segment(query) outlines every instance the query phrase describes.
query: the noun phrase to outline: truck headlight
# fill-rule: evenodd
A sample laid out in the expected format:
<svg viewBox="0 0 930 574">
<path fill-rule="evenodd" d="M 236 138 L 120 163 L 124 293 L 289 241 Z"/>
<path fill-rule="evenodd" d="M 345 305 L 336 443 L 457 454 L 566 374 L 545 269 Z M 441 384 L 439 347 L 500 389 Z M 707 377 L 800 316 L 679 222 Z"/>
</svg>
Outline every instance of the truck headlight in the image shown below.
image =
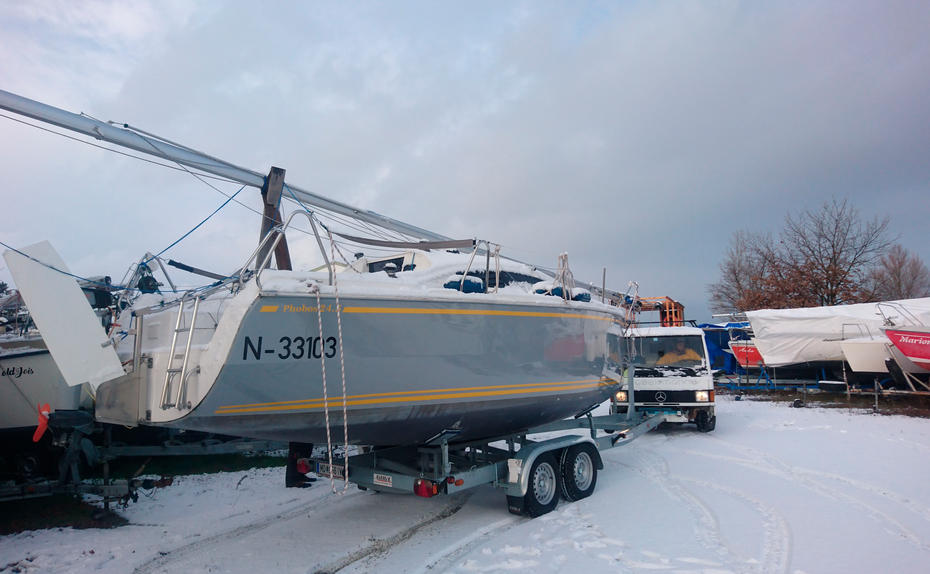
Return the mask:
<svg viewBox="0 0 930 574">
<path fill-rule="evenodd" d="M 616 392 L 615 396 L 615 400 L 618 402 L 627 402 L 628 398 L 627 393 L 627 391 L 621 391 L 623 390 Z"/>
<path fill-rule="evenodd" d="M 710 399 L 710 392 L 706 390 L 696 391 L 695 396 L 695 400 L 698 402 L 708 402 Z"/>
</svg>

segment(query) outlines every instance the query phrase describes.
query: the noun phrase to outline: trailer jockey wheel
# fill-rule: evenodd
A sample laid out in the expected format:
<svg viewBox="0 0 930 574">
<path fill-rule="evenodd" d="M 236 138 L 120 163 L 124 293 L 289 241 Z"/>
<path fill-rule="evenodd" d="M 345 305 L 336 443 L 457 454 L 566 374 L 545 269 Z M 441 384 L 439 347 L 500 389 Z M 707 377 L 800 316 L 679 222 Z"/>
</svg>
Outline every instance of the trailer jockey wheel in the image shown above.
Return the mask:
<svg viewBox="0 0 930 574">
<path fill-rule="evenodd" d="M 695 417 L 695 421 L 697 428 L 700 432 L 710 432 L 714 430 L 716 425 L 716 417 L 711 415 L 709 410 L 699 410 Z"/>
<path fill-rule="evenodd" d="M 598 455 L 595 447 L 588 443 L 581 443 L 564 450 L 560 462 L 561 481 L 563 498 L 569 501 L 576 501 L 590 496 L 594 491 L 597 480 Z"/>
<path fill-rule="evenodd" d="M 559 492 L 561 488 L 557 462 L 554 456 L 550 453 L 545 453 L 538 456 L 529 470 L 529 482 L 526 495 L 522 497 L 516 497 L 508 496 L 508 507 L 511 513 L 522 514 L 532 517 L 537 517 L 552 511 L 557 506 L 559 498 Z"/>
</svg>

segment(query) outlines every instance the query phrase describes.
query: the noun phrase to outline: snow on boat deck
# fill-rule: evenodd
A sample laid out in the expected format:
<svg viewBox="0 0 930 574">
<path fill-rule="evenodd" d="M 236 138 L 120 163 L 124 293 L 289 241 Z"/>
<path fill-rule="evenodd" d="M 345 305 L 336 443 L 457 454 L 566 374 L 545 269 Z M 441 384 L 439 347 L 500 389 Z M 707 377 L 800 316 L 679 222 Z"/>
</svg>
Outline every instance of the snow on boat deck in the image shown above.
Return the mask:
<svg viewBox="0 0 930 574">
<path fill-rule="evenodd" d="M 0 572 L 228 572 L 496 572 L 503 571 L 558 572 L 570 568 L 588 572 L 879 572 L 924 572 L 930 555 L 930 491 L 922 486 L 930 471 L 930 420 L 811 408 L 798 410 L 779 403 L 740 401 L 720 397 L 716 432 L 701 435 L 688 427 L 658 430 L 625 447 L 604 452 L 605 467 L 592 498 L 570 504 L 563 502 L 551 514 L 532 520 L 508 514 L 502 492 L 488 487 L 476 489 L 470 496 L 426 499 L 349 490 L 347 496 L 334 496 L 323 479 L 307 490 L 283 489 L 283 468 L 184 477 L 121 511 L 133 524 L 112 530 L 51 529 L 0 537 Z"/>
</svg>

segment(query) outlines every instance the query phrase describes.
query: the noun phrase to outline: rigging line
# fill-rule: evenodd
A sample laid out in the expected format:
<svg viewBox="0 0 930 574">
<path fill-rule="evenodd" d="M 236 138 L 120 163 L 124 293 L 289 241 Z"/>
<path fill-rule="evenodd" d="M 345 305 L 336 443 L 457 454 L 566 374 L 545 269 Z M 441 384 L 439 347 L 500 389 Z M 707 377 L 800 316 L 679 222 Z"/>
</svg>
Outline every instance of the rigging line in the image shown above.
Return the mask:
<svg viewBox="0 0 930 574">
<path fill-rule="evenodd" d="M 315 218 L 320 225 L 327 233 L 332 244 L 332 251 L 338 252 L 347 266 L 351 265 L 350 264 L 349 260 L 337 245 L 333 237 L 333 233 L 319 218 Z M 335 253 L 333 253 L 332 258 L 333 263 L 335 263 Z M 335 266 L 334 269 L 334 275 L 335 273 Z M 334 286 L 335 284 L 335 278 L 334 280 Z"/>
<path fill-rule="evenodd" d="M 181 169 L 227 198 L 235 197 L 229 195 L 198 176 L 198 174 L 192 171 L 179 162 L 174 161 Z M 133 130 L 129 130 L 151 148 L 160 156 L 170 160 L 165 153 L 140 134 Z M 261 212 L 235 199 L 235 203 L 258 215 L 264 220 L 266 219 L 273 224 L 277 223 L 273 218 L 266 216 Z M 304 231 L 305 234 L 309 234 L 309 232 Z M 235 193 L 238 194 L 241 189 Z M 243 188 L 247 186 L 246 183 Z"/>
<path fill-rule="evenodd" d="M 357 251 L 363 248 L 365 253 L 375 252 L 395 254 L 399 251 L 397 248 L 380 247 L 368 245 L 364 245 L 352 242 L 337 240 L 337 245 L 340 245 L 346 248 L 350 248 L 354 251 Z"/>
<path fill-rule="evenodd" d="M 340 223 L 346 226 L 362 232 L 370 232 L 370 231 L 358 225 L 362 222 L 359 220 L 355 220 L 347 216 L 341 216 L 346 219 L 343 219 L 336 215 L 334 213 L 324 209 L 318 208 L 318 210 L 314 211 L 317 215 L 331 219 Z M 296 203 L 302 208 L 306 208 L 299 201 L 291 197 L 285 196 L 281 198 Z M 293 194 L 289 187 L 289 191 Z M 356 223 L 350 223 L 354 221 Z"/>
<path fill-rule="evenodd" d="M 171 140 L 167 138 L 141 129 L 124 122 L 115 122 L 111 120 L 104 122 L 101 120 L 95 120 L 101 123 L 106 123 L 110 125 L 130 131 L 141 137 L 143 136 L 155 141 L 160 144 L 165 144 L 176 147 L 206 159 L 202 161 L 189 160 L 192 164 L 202 165 L 220 164 L 224 166 L 239 170 L 243 169 L 226 161 L 191 147 Z M 235 183 L 243 183 L 240 181 L 235 181 Z M 256 172 L 254 175 L 259 176 Z"/>
<path fill-rule="evenodd" d="M 185 171 L 180 168 L 169 164 L 163 163 L 135 155 L 88 141 L 35 124 L 4 114 L 0 113 L 0 116 L 19 123 L 44 131 L 69 139 L 121 155 L 145 162 L 178 171 Z M 199 173 L 203 177 L 229 183 L 238 183 L 223 177 L 209 174 Z"/>
<path fill-rule="evenodd" d="M 111 148 L 75 137 L 4 114 L 0 113 L 1 117 L 84 144 L 141 161 L 170 169 L 187 173 L 230 200 L 242 190 L 245 186 L 231 196 L 225 192 L 212 185 L 203 179 L 210 179 L 230 183 L 239 183 L 232 180 L 218 176 L 192 171 L 182 164 L 174 162 L 178 165 L 173 165 L 156 161 Z M 365 227 L 354 225 L 340 219 L 333 213 L 327 211 L 328 217 L 356 230 L 373 233 L 382 238 L 392 238 L 383 227 L 380 232 L 372 225 L 360 220 L 356 220 Z M 234 202 L 265 219 L 273 220 L 264 216 L 264 214 L 240 201 Z M 168 159 L 164 153 L 137 133 L 136 135 L 156 151 L 158 156 Z M 309 235 L 309 231 L 297 228 L 302 233 Z M 393 238 L 404 237 L 399 234 Z M 52 266 L 47 267 L 59 271 Z M 175 245 L 171 244 L 166 250 Z M 83 114 L 92 119 L 89 115 Z M 84 280 L 83 278 L 75 277 Z"/>
<path fill-rule="evenodd" d="M 16 122 L 69 139 L 121 155 L 177 171 L 186 172 L 210 187 L 225 197 L 230 198 L 230 195 L 205 181 L 204 178 L 207 178 L 228 183 L 239 183 L 229 179 L 192 171 L 181 164 L 177 166 L 156 161 L 104 146 L 28 122 L 5 114 L 0 113 L 0 117 L 4 117 Z M 264 218 L 264 214 L 253 208 L 237 200 L 236 203 L 250 211 Z M 165 157 L 164 153 L 156 149 L 156 150 L 161 157 Z"/>
<path fill-rule="evenodd" d="M 350 219 L 346 220 L 335 215 L 330 212 L 318 212 L 318 216 L 326 219 L 363 234 L 371 234 L 377 237 L 387 238 L 383 232 L 372 231 L 372 230 L 364 226 L 357 220 L 354 221 Z"/>
<path fill-rule="evenodd" d="M 0 245 L 42 266 L 54 271 L 87 283 L 90 285 L 96 285 L 110 287 L 118 290 L 121 289 L 126 289 L 126 287 L 115 285 L 108 285 L 104 283 L 91 280 L 81 276 L 59 269 L 54 266 L 39 260 L 25 253 L 18 249 L 0 241 Z"/>
<path fill-rule="evenodd" d="M 102 287 L 109 287 L 117 290 L 130 288 L 119 285 L 108 284 L 98 281 L 92 281 L 84 277 L 60 269 L 43 261 L 40 261 L 31 255 L 29 255 L 12 246 L 0 241 L 0 244 L 10 250 L 38 264 L 51 270 L 84 282 L 90 285 L 98 285 Z"/>
<path fill-rule="evenodd" d="M 204 179 L 200 177 L 194 172 L 189 169 L 189 168 L 178 161 L 174 160 L 173 163 L 177 164 L 181 169 L 211 188 L 225 196 L 229 197 L 228 195 Z M 147 139 L 140 134 L 130 130 L 130 133 L 134 134 L 142 141 L 150 147 L 157 153 L 154 154 L 160 156 L 167 160 L 171 161 L 164 152 Z M 237 201 L 241 205 L 246 206 Z"/>
<path fill-rule="evenodd" d="M 401 239 L 403 236 L 399 237 L 396 232 L 387 229 L 383 229 L 382 233 L 384 238 L 394 240 Z M 374 233 L 374 229 L 370 223 L 364 222 L 360 222 L 364 225 L 368 226 Z M 393 232 L 395 235 L 391 235 Z"/>
<path fill-rule="evenodd" d="M 348 217 L 349 221 L 344 221 L 335 217 L 332 213 L 327 210 L 310 211 L 294 194 L 292 190 L 284 183 L 284 186 L 293 197 L 282 196 L 282 198 L 297 203 L 298 206 L 305 211 L 314 215 L 317 221 L 320 221 L 320 217 L 327 217 L 336 221 L 346 226 L 360 231 L 365 232 L 366 230 L 350 223 L 352 219 Z"/>
<path fill-rule="evenodd" d="M 198 179 L 228 199 L 230 195 L 204 181 L 203 178 L 207 178 L 228 183 L 238 183 L 238 182 L 225 178 L 197 172 L 193 172 L 180 164 L 176 166 L 169 164 L 156 161 L 104 146 L 28 122 L 5 114 L 0 113 L 0 117 L 4 117 L 16 122 L 69 139 L 121 155 L 177 171 L 186 172 Z M 264 218 L 264 214 L 253 208 L 237 200 L 236 203 L 250 211 Z M 165 157 L 162 151 L 158 150 L 161 157 Z"/>
<path fill-rule="evenodd" d="M 142 262 L 142 266 L 163 255 L 167 251 L 179 243 L 200 227 L 222 209 L 240 193 L 246 186 L 244 184 L 242 187 L 225 201 L 209 215 L 201 221 L 194 227 L 164 249 L 147 260 Z"/>
<path fill-rule="evenodd" d="M 141 129 L 124 122 L 116 122 L 108 119 L 107 124 L 123 128 L 127 130 L 133 131 L 159 141 L 207 158 L 221 163 L 229 165 L 228 162 L 209 155 L 201 151 L 150 132 Z"/>
<path fill-rule="evenodd" d="M 178 161 L 173 161 L 179 166 L 180 170 L 184 171 L 219 193 L 225 197 L 232 199 L 233 197 L 199 177 L 197 173 L 192 171 Z M 154 145 L 145 137 L 133 130 L 129 130 L 151 148 L 160 156 L 171 161 L 164 152 Z M 263 220 L 267 220 L 276 225 L 276 221 L 273 218 L 266 216 L 262 213 L 238 200 L 235 200 L 235 203 L 260 216 Z M 247 186 L 249 184 L 244 184 L 243 188 Z M 237 190 L 236 194 L 240 193 Z"/>
<path fill-rule="evenodd" d="M 376 228 L 369 223 L 364 221 L 359 221 L 359 225 L 364 228 L 367 232 L 386 239 L 390 238 L 390 234 L 389 236 L 388 231 L 389 230 Z"/>
<path fill-rule="evenodd" d="M 83 282 L 89 286 L 97 286 L 106 287 L 112 290 L 139 291 L 139 288 L 116 284 L 108 284 L 86 278 L 58 268 L 33 257 L 12 246 L 0 241 L 0 245 L 44 267 L 56 272 Z M 192 289 L 159 289 L 160 292 L 169 293 L 184 293 Z M 193 288 L 200 289 L 204 287 Z"/>
<path fill-rule="evenodd" d="M 390 235 L 390 230 L 372 223 L 364 221 L 360 219 L 355 219 L 350 216 L 335 213 L 327 209 L 316 206 L 314 212 L 319 217 L 326 217 L 358 231 L 368 234 L 372 234 L 383 239 L 397 239 L 397 236 Z M 284 198 L 290 201 L 296 201 L 300 204 L 298 199 L 285 196 Z M 290 194 L 294 195 L 292 190 Z"/>
<path fill-rule="evenodd" d="M 294 199 L 308 214 L 312 218 L 317 220 L 323 228 L 329 232 L 329 229 L 319 219 L 314 212 L 308 209 L 296 196 L 291 188 L 285 184 L 282 186 L 287 189 Z M 349 262 L 343 253 L 336 248 L 346 264 L 349 265 Z M 333 276 L 336 273 L 334 257 L 333 256 L 332 267 Z M 332 236 L 330 232 L 330 240 Z M 324 255 L 324 260 L 325 258 L 325 252 Z M 318 241 L 319 237 L 317 237 Z"/>
<path fill-rule="evenodd" d="M 341 223 L 346 226 L 359 231 L 365 234 L 370 234 L 382 239 L 393 240 L 397 240 L 397 237 L 390 235 L 390 230 L 376 226 L 360 220 L 354 220 L 358 223 L 354 225 L 345 221 L 331 212 L 318 212 L 319 217 L 328 217 L 334 221 Z M 413 239 L 408 239 L 404 236 L 403 240 L 414 241 Z"/>
</svg>

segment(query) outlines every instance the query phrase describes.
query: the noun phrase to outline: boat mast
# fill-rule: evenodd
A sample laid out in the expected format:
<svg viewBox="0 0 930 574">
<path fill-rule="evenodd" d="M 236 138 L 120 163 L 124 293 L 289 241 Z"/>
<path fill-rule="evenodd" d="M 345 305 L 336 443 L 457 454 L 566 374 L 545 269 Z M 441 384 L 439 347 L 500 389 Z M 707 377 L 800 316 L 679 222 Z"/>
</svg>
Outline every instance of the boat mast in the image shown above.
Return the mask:
<svg viewBox="0 0 930 574">
<path fill-rule="evenodd" d="M 0 90 L 0 108 L 24 116 L 67 129 L 107 142 L 174 162 L 245 185 L 261 189 L 266 185 L 266 175 L 240 167 L 198 151 L 131 128 L 126 124 L 120 126 L 70 112 L 2 90 Z M 354 207 L 299 188 L 288 184 L 288 189 L 303 203 L 369 223 L 390 230 L 421 239 L 435 241 L 449 240 L 446 236 L 395 220 L 372 211 Z"/>
<path fill-rule="evenodd" d="M 0 108 L 24 116 L 67 129 L 104 141 L 167 160 L 245 185 L 264 190 L 266 217 L 274 218 L 273 214 L 269 215 L 268 186 L 276 187 L 276 182 L 262 174 L 230 163 L 196 150 L 129 126 L 103 122 L 84 115 L 73 113 L 0 89 Z M 451 241 L 449 237 L 367 210 L 351 206 L 287 184 L 288 188 L 302 203 L 342 215 L 409 236 L 428 241 Z M 588 288 L 596 292 L 600 290 L 597 286 L 582 283 Z M 541 272 L 554 277 L 554 272 L 537 267 Z M 622 295 L 616 292 L 607 290 L 610 296 Z M 271 175 L 278 168 L 272 168 Z"/>
</svg>

